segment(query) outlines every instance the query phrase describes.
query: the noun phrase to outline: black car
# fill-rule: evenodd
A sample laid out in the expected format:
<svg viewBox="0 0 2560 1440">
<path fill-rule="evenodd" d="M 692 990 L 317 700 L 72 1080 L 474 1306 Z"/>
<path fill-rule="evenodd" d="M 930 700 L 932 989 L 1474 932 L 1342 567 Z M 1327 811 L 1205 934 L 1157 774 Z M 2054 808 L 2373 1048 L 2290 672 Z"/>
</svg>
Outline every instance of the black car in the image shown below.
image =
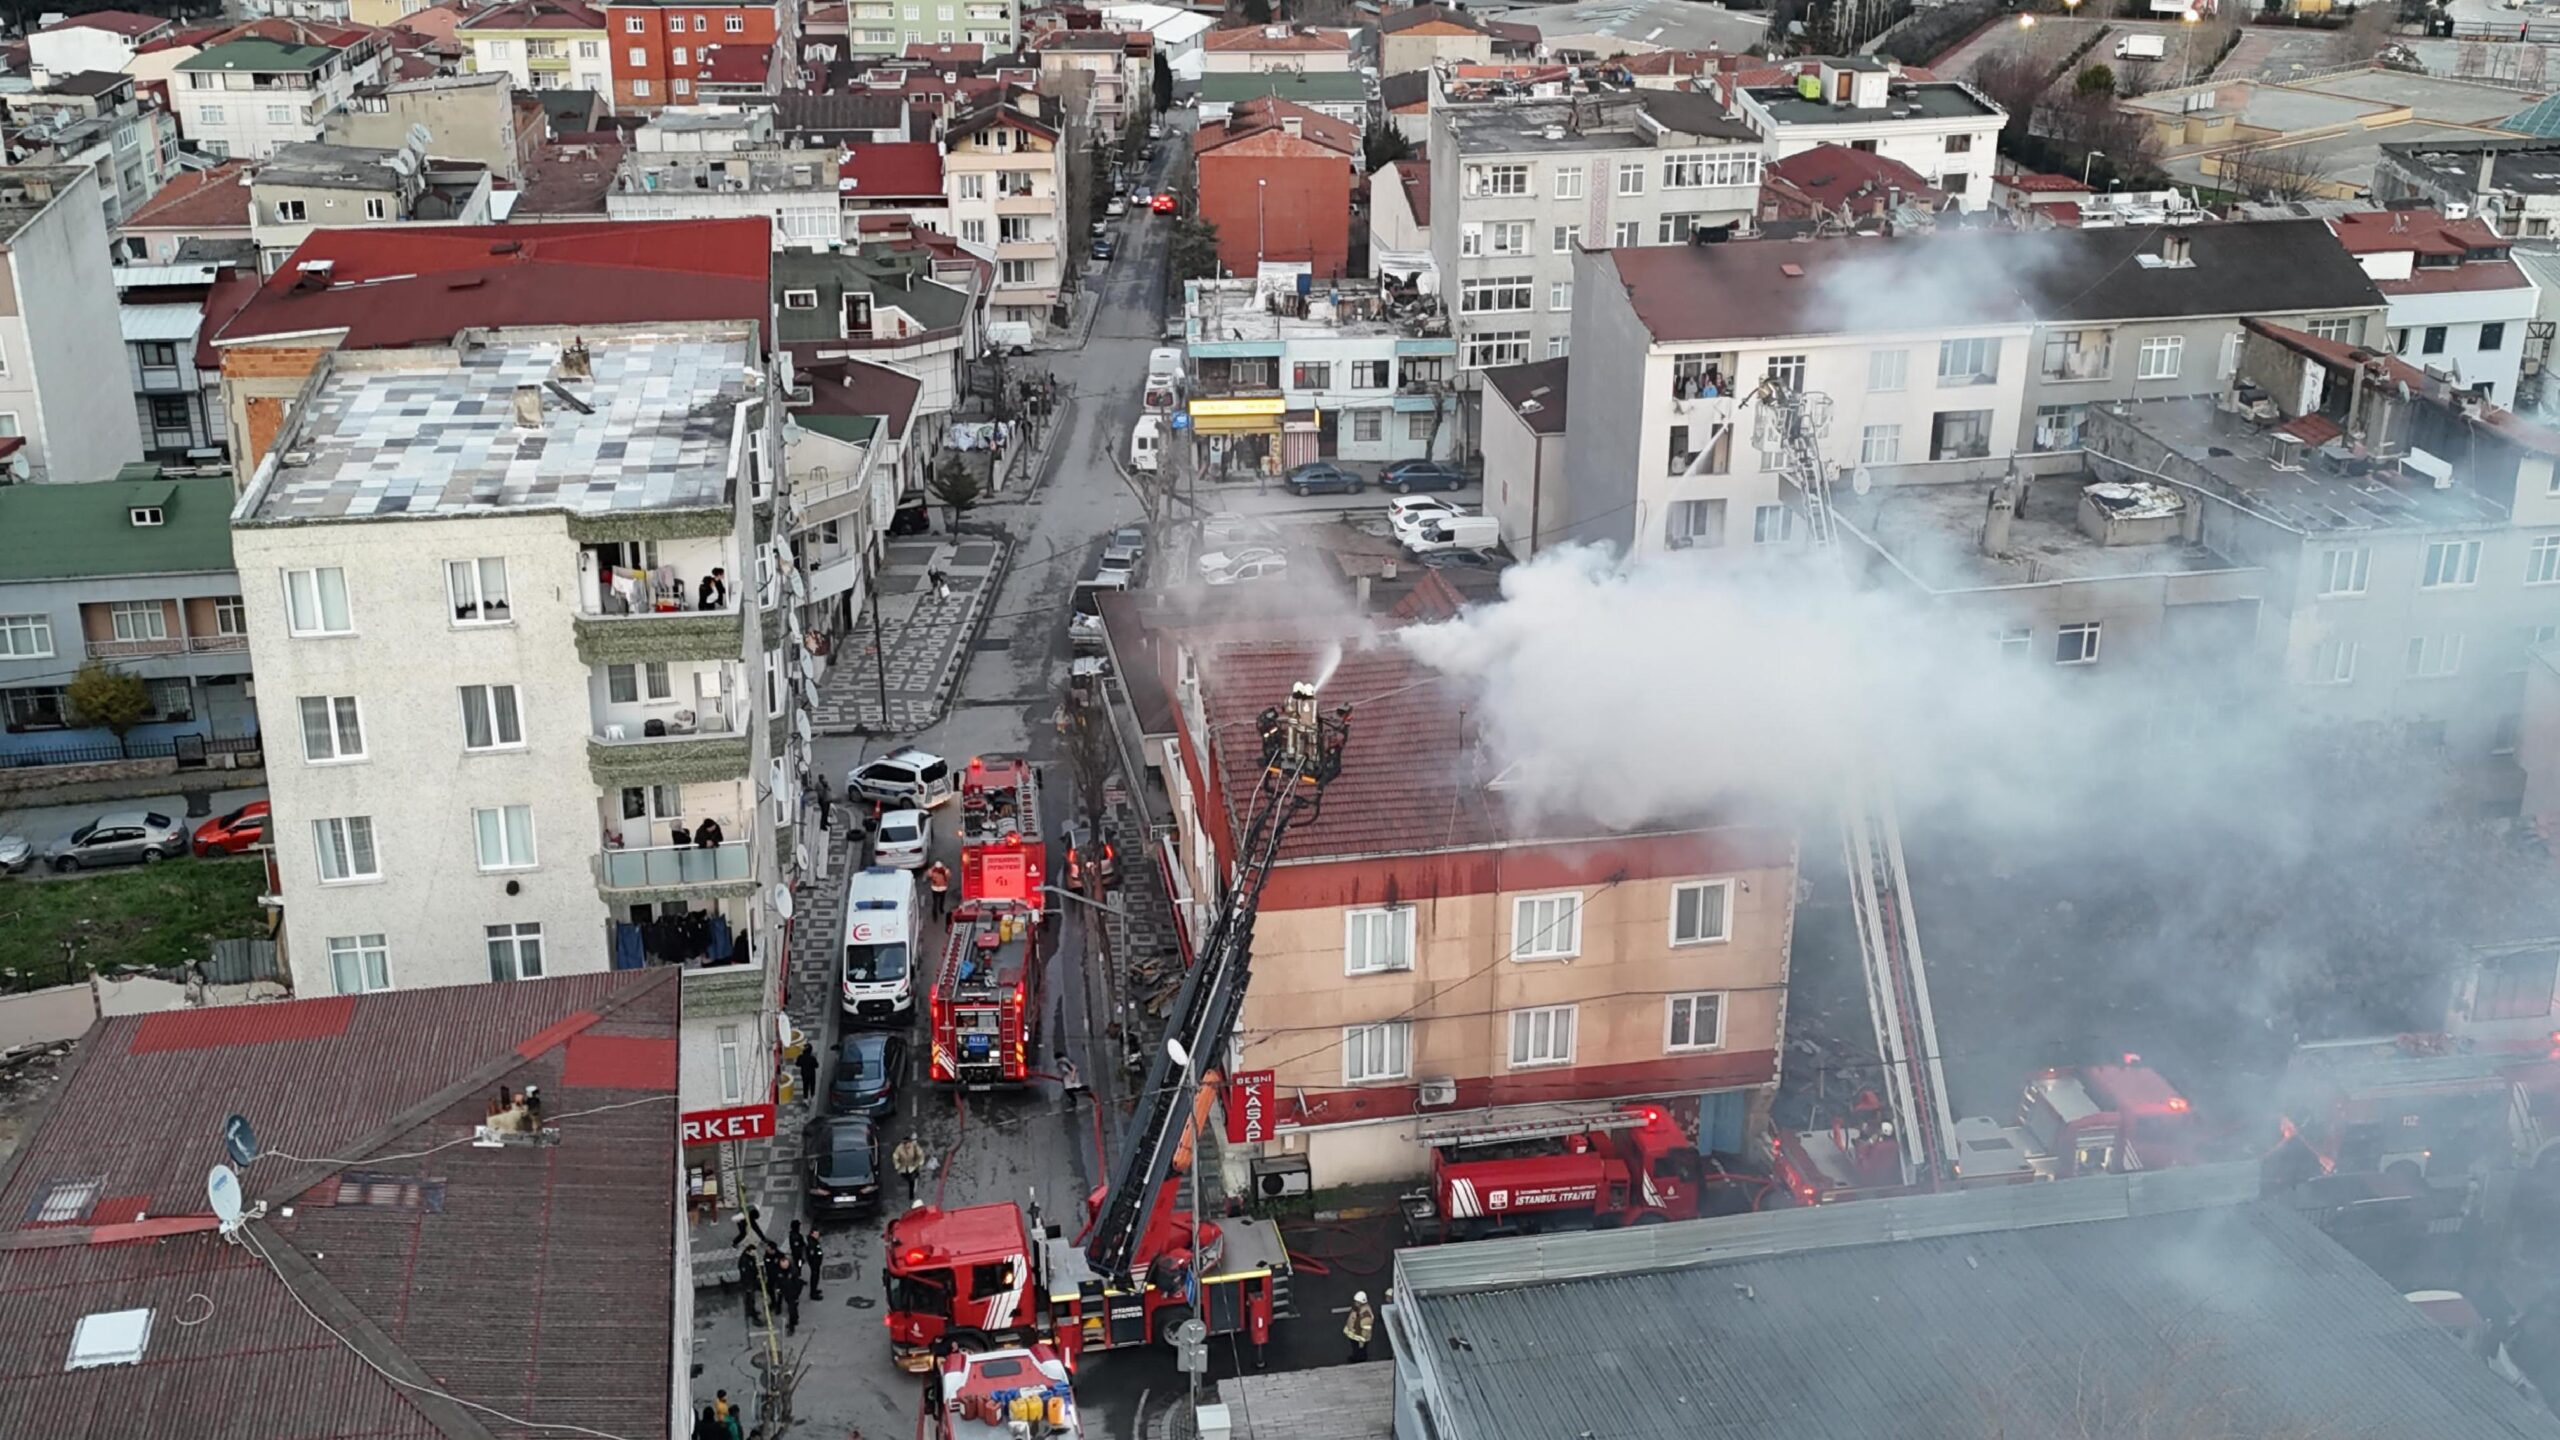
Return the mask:
<svg viewBox="0 0 2560 1440">
<path fill-rule="evenodd" d="M 881 1198 L 881 1161 L 879 1132 L 871 1119 L 860 1116 L 838 1116 L 820 1120 L 809 1128 L 803 1147 L 809 1163 L 809 1206 L 820 1216 L 876 1210 Z"/>
<path fill-rule="evenodd" d="M 1415 491 L 1454 491 L 1465 487 L 1469 480 L 1453 468 L 1439 462 L 1426 460 L 1406 460 L 1386 466 L 1380 477 L 1382 488 L 1399 493 Z"/>
<path fill-rule="evenodd" d="M 1106 236 L 1096 238 L 1091 244 L 1091 255 L 1094 260 L 1107 262 L 1114 258 L 1114 247 L 1110 239 Z"/>
<path fill-rule="evenodd" d="M 905 537 L 930 533 L 930 508 L 922 503 L 909 506 L 903 506 L 894 512 L 889 531 L 890 537 Z"/>
<path fill-rule="evenodd" d="M 1322 493 L 1358 494 L 1365 489 L 1366 482 L 1359 476 L 1328 462 L 1317 461 L 1298 466 L 1287 472 L 1285 483 L 1290 493 L 1301 496 Z"/>
<path fill-rule="evenodd" d="M 895 1109 L 901 1079 L 906 1067 L 906 1043 L 903 1037 L 892 1033 L 873 1031 L 849 1035 L 841 1044 L 829 1086 L 826 1109 L 832 1115 L 886 1116 Z"/>
</svg>

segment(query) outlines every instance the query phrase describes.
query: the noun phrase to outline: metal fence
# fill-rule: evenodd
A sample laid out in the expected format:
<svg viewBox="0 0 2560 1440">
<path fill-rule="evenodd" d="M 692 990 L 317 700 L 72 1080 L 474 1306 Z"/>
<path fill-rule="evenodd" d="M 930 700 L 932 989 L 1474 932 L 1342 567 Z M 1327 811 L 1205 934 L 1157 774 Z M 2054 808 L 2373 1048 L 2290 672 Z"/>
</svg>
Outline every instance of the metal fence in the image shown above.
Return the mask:
<svg viewBox="0 0 2560 1440">
<path fill-rule="evenodd" d="M 215 754 L 256 754 L 262 750 L 262 737 L 220 737 L 182 736 L 169 739 L 129 741 L 121 746 L 112 743 L 21 752 L 0 752 L 0 770 L 115 762 L 120 760 L 169 759 L 200 763 Z"/>
<path fill-rule="evenodd" d="M 202 971 L 208 984 L 241 984 L 259 980 L 281 982 L 284 978 L 275 941 L 251 937 L 215 940 Z"/>
</svg>

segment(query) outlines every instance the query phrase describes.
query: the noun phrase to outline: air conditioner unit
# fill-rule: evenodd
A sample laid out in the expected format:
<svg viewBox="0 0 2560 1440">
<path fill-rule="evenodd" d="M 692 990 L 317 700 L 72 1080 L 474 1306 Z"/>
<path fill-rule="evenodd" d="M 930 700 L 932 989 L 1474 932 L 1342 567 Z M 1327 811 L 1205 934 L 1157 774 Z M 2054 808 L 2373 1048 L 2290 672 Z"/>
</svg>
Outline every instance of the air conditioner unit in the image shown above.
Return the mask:
<svg viewBox="0 0 2560 1440">
<path fill-rule="evenodd" d="M 1249 1164 L 1253 1193 L 1257 1198 L 1267 1199 L 1312 1193 L 1311 1163 L 1305 1155 L 1286 1155 L 1276 1157 L 1252 1159 Z"/>
<path fill-rule="evenodd" d="M 1417 1085 L 1417 1105 L 1426 1108 L 1446 1107 L 1456 1103 L 1458 1096 L 1457 1085 L 1454 1078 L 1446 1077 L 1423 1078 Z"/>
</svg>

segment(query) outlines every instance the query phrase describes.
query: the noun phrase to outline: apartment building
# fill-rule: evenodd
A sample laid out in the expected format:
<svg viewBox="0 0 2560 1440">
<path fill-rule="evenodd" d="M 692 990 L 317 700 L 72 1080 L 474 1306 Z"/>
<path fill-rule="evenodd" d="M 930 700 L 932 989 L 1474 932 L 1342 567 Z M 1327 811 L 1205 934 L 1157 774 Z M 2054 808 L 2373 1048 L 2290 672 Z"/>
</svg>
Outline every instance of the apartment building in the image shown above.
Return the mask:
<svg viewBox="0 0 2560 1440">
<path fill-rule="evenodd" d="M 118 292 L 121 333 L 130 364 L 130 387 L 147 460 L 204 471 L 227 471 L 219 377 L 201 344 L 208 300 L 220 286 L 239 283 L 224 266 L 205 262 L 117 265 L 111 273 Z"/>
<path fill-rule="evenodd" d="M 40 86 L 54 77 L 91 72 L 123 74 L 141 47 L 176 34 L 178 23 L 167 17 L 110 9 L 69 16 L 26 35 L 30 63 Z"/>
<path fill-rule="evenodd" d="M 1198 214 L 1217 227 L 1218 263 L 1231 275 L 1252 276 L 1268 261 L 1304 262 L 1318 278 L 1341 279 L 1348 266 L 1353 189 L 1364 151 L 1359 129 L 1287 101 L 1265 98 L 1236 105 L 1222 121 L 1202 123 L 1193 134 Z"/>
<path fill-rule="evenodd" d="M 1320 679 L 1322 702 L 1359 698 L 1343 769 L 1318 816 L 1293 828 L 1263 894 L 1254 932 L 1254 966 L 1229 1075 L 1265 1083 L 1278 1108 L 1267 1134 L 1227 1154 L 1232 1186 L 1272 1166 L 1303 1166 L 1316 1187 L 1405 1179 L 1428 1170 L 1425 1124 L 1552 1119 L 1639 1096 L 1664 1102 L 1712 1148 L 1741 1148 L 1763 1117 L 1778 1074 L 1797 865 L 1792 833 L 1739 817 L 1701 817 L 1621 831 L 1565 816 L 1535 817 L 1511 809 L 1467 712 L 1470 699 L 1391 644 L 1342 652 L 1338 636 L 1301 629 L 1282 640 L 1239 642 L 1205 630 L 1160 637 L 1175 738 L 1162 773 L 1172 819 L 1165 854 L 1189 942 L 1223 891 L 1243 837 L 1230 827 L 1262 770 L 1252 718 L 1300 680 Z"/>
<path fill-rule="evenodd" d="M 471 345 L 335 351 L 323 359 L 233 514 L 265 735 L 277 882 L 295 989 L 307 995 L 519 981 L 655 965 L 682 966 L 687 991 L 678 1083 L 688 1110 L 751 1099 L 741 1088 L 771 1072 L 782 949 L 777 908 L 800 777 L 783 759 L 794 690 L 775 613 L 780 578 L 756 527 L 778 484 L 780 425 L 751 325 L 671 325 L 601 337 L 548 329 L 482 331 Z"/>
<path fill-rule="evenodd" d="M 929 440 L 918 403 L 924 384 L 905 369 L 844 355 L 826 355 L 826 341 L 787 346 L 792 365 L 785 458 L 790 477 L 789 555 L 800 577 L 789 628 L 801 638 L 815 677 L 822 677 L 842 643 L 868 644 L 862 620 L 886 541 L 900 510 L 927 505 L 923 485 L 939 441 Z"/>
<path fill-rule="evenodd" d="M 492 176 L 485 166 L 472 162 L 428 158 L 421 147 L 379 148 L 319 143 L 281 145 L 253 174 L 250 185 L 252 238 L 258 246 L 262 273 L 274 274 L 316 228 L 412 223 L 478 225 L 491 221 Z"/>
<path fill-rule="evenodd" d="M 991 53 L 1007 53 L 1019 48 L 1022 38 L 1019 0 L 850 0 L 844 40 L 849 58 L 900 56 L 909 46 L 936 44 L 983 44 Z"/>
<path fill-rule="evenodd" d="M 80 485 L 0 486 L 0 612 L 0 754 L 26 764 L 42 756 L 113 756 L 118 743 L 111 731 L 88 726 L 68 701 L 67 688 L 82 666 L 93 662 L 142 680 L 149 690 L 149 713 L 126 737 L 137 746 L 246 737 L 257 731 L 249 689 L 245 610 L 232 558 L 228 518 L 233 492 L 227 479 L 103 479 Z"/>
<path fill-rule="evenodd" d="M 615 219 L 720 219 L 762 217 L 770 222 L 776 245 L 824 246 L 842 239 L 843 225 L 839 186 L 839 153 L 831 149 L 784 150 L 774 140 L 769 110 L 702 106 L 661 111 L 634 132 L 606 202 L 607 213 Z"/>
<path fill-rule="evenodd" d="M 1412 156 L 1370 174 L 1370 232 L 1369 259 L 1370 278 L 1375 279 L 1386 273 L 1407 274 L 1432 265 L 1430 234 L 1430 168 L 1427 151 Z"/>
<path fill-rule="evenodd" d="M 1433 115 L 1428 194 L 1433 257 L 1453 306 L 1462 367 L 1468 371 L 1565 355 L 1574 331 L 1575 255 L 1581 248 L 1687 245 L 1695 234 L 1747 222 L 1757 207 L 1762 167 L 1761 138 L 1704 95 L 1644 90 L 1586 97 L 1446 107 Z"/>
<path fill-rule="evenodd" d="M 97 174 L 88 168 L 20 166 L 0 170 L 0 344 L 0 461 L 17 479 L 80 481 L 104 480 L 143 454 L 136 428 Z"/>
<path fill-rule="evenodd" d="M 350 102 L 358 88 L 384 79 L 390 50 L 387 32 L 361 27 L 289 20 L 263 20 L 229 31 L 178 65 L 171 78 L 171 95 L 185 137 L 213 156 L 263 160 L 282 144 L 318 140 L 326 115 Z"/>
<path fill-rule="evenodd" d="M 2371 277 L 2389 304 L 2384 320 L 2392 351 L 2497 405 L 2514 408 L 2527 337 L 2540 305 L 2539 288 L 2511 256 L 2511 243 L 2478 218 L 2450 219 L 2435 210 L 2404 208 L 2344 215 L 2328 222 L 2341 243 Z"/>
<path fill-rule="evenodd" d="M 943 178 L 956 237 L 982 254 L 992 252 L 997 268 L 991 299 L 994 321 L 1028 324 L 1044 333 L 1061 292 L 1068 251 L 1065 156 L 1055 110 L 1029 91 L 1013 90 L 1004 99 L 985 101 L 954 115 L 944 130 Z"/>
<path fill-rule="evenodd" d="M 506 75 L 517 90 L 582 89 L 608 95 L 614 91 L 613 70 L 605 50 L 614 41 L 606 12 L 579 0 L 509 0 L 465 15 L 456 29 L 456 37 L 468 46 L 466 73 Z"/>
<path fill-rule="evenodd" d="M 1426 71 L 1443 61 L 1458 64 L 1491 64 L 1499 53 L 1533 52 L 1539 43 L 1534 27 L 1485 19 L 1470 11 L 1443 4 L 1417 4 L 1389 11 L 1378 20 L 1381 75 L 1394 76 Z"/>
<path fill-rule="evenodd" d="M 166 264 L 176 261 L 181 249 L 250 241 L 249 162 L 220 162 L 208 169 L 179 171 L 113 229 L 114 256 L 118 263 Z"/>
<path fill-rule="evenodd" d="M 916 223 L 946 228 L 949 224 L 940 147 L 930 141 L 897 141 L 843 144 L 838 147 L 839 192 L 844 236 L 847 240 L 865 239 L 865 232 L 914 227 Z"/>
<path fill-rule="evenodd" d="M 1482 375 L 1483 486 L 1482 513 L 1496 517 L 1506 547 L 1517 560 L 1527 561 L 1562 532 L 1567 493 L 1566 446 L 1570 430 L 1570 357 L 1491 369 Z"/>
<path fill-rule="evenodd" d="M 924 247 L 873 243 L 850 249 L 775 252 L 772 262 L 778 340 L 808 356 L 859 358 L 906 372 L 922 385 L 916 405 L 931 430 L 924 448 L 937 448 L 949 415 L 961 402 L 969 360 L 981 352 L 980 296 L 971 273 L 951 273 Z"/>
<path fill-rule="evenodd" d="M 1134 108 L 1142 113 L 1152 110 L 1153 37 L 1144 32 L 1058 29 L 1031 37 L 1028 47 L 1040 64 L 1045 90 L 1063 95 L 1061 84 L 1068 75 L 1086 76 L 1087 119 L 1098 138 L 1117 140 Z"/>
<path fill-rule="evenodd" d="M 1773 160 L 1828 143 L 1871 152 L 1904 164 L 1965 211 L 1980 211 L 1990 204 L 1997 138 L 2008 117 L 2003 109 L 1966 81 L 1916 80 L 1902 74 L 1896 63 L 1870 55 L 1851 58 L 1825 57 L 1790 65 L 1799 72 L 1784 84 L 1734 87 L 1741 114 L 1768 142 Z"/>
<path fill-rule="evenodd" d="M 776 0 L 732 0 L 721 4 L 699 5 L 670 0 L 610 0 L 604 7 L 608 25 L 607 49 L 614 109 L 650 111 L 666 105 L 692 105 L 704 49 L 715 46 L 765 46 L 780 49 L 795 76 L 797 6 Z"/>
<path fill-rule="evenodd" d="M 1209 31 L 1202 36 L 1203 78 L 1222 74 L 1284 72 L 1347 74 L 1353 72 L 1353 32 L 1343 29 L 1272 24 L 1239 26 Z"/>
<path fill-rule="evenodd" d="M 110 228 L 149 200 L 178 168 L 179 138 L 177 122 L 157 94 L 138 95 L 132 78 L 119 72 L 81 72 L 56 76 L 46 88 L 9 97 L 8 159 L 12 165 L 83 166 L 98 174 L 100 202 Z"/>
<path fill-rule="evenodd" d="M 1429 458 L 1455 462 L 1463 456 L 1464 432 L 1454 380 L 1455 343 L 1440 305 L 1427 301 L 1399 302 L 1370 285 L 1318 278 L 1300 293 L 1305 266 L 1273 264 L 1247 279 L 1186 282 L 1184 327 L 1189 381 L 1187 415 L 1203 473 L 1252 472 L 1328 458 L 1377 462 Z"/>
<path fill-rule="evenodd" d="M 2373 170 L 2372 199 L 2386 205 L 2407 201 L 2430 206 L 2450 217 L 2459 213 L 2485 222 L 2497 234 L 2509 239 L 2541 239 L 2560 234 L 2560 138 L 2448 137 L 2436 140 L 2383 143 Z"/>
</svg>

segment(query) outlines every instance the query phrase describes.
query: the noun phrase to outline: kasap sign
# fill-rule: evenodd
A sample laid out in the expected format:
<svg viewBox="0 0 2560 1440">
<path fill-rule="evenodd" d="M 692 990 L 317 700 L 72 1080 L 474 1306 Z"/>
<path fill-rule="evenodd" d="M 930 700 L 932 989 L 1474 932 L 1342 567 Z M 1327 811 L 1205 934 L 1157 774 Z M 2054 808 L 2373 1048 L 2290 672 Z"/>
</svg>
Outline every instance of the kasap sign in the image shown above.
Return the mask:
<svg viewBox="0 0 2560 1440">
<path fill-rule="evenodd" d="M 776 1134 L 776 1108 L 770 1102 L 762 1104 L 684 1113 L 680 1116 L 680 1139 L 682 1144 L 691 1145 L 769 1138 Z"/>
<path fill-rule="evenodd" d="M 1230 1142 L 1259 1142 L 1271 1137 L 1278 1118 L 1275 1071 L 1238 1072 L 1229 1080 L 1226 1104 L 1227 1137 Z"/>
</svg>

